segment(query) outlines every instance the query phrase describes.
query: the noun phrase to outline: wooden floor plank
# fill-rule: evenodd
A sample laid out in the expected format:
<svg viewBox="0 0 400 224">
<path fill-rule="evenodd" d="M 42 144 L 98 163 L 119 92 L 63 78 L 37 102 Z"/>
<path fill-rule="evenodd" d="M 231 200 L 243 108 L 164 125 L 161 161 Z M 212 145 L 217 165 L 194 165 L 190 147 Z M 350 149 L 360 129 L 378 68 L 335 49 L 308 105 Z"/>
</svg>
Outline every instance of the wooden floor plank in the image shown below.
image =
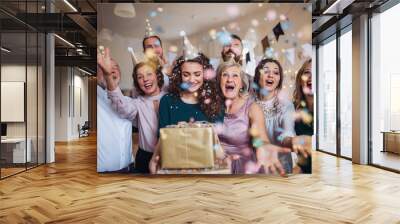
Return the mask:
<svg viewBox="0 0 400 224">
<path fill-rule="evenodd" d="M 150 177 L 121 174 L 97 174 L 96 169 L 96 137 L 90 137 L 67 143 L 56 144 L 56 163 L 42 166 L 0 181 L 0 223 L 400 223 L 400 175 L 369 166 L 356 165 L 348 161 L 318 152 L 314 152 L 313 175 L 297 175 L 284 178 L 273 176 L 218 176 L 164 176 Z"/>
</svg>

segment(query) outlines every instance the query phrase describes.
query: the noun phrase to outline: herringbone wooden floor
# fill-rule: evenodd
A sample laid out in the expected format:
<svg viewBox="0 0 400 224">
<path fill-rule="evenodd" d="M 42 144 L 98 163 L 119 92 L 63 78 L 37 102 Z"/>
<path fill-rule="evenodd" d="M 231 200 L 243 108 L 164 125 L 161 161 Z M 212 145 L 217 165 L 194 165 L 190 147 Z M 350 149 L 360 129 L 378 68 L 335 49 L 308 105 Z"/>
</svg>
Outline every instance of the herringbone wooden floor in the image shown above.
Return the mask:
<svg viewBox="0 0 400 224">
<path fill-rule="evenodd" d="M 7 179 L 0 181 L 0 223 L 172 223 L 374 223 L 400 223 L 400 175 L 368 166 L 354 165 L 349 161 L 321 153 L 315 153 L 313 161 L 314 171 L 312 175 L 298 175 L 287 178 L 264 176 L 221 177 L 211 176 L 182 177 L 170 176 L 145 177 L 120 174 L 96 174 L 96 139 L 91 137 L 67 144 L 58 144 L 56 151 L 56 163 L 40 167 Z"/>
</svg>

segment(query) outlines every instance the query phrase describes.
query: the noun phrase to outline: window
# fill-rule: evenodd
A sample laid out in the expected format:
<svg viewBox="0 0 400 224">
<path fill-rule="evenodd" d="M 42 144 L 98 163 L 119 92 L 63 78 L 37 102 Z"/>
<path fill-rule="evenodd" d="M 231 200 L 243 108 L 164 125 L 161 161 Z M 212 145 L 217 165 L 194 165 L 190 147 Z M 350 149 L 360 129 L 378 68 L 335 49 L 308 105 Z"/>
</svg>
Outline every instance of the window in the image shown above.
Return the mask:
<svg viewBox="0 0 400 224">
<path fill-rule="evenodd" d="M 373 164 L 397 170 L 400 170 L 400 134 L 392 131 L 400 131 L 400 107 L 399 103 L 400 89 L 400 71 L 398 55 L 400 51 L 400 46 L 398 41 L 400 38 L 400 33 L 393 27 L 397 27 L 400 20 L 400 3 L 382 13 L 374 15 L 371 20 L 371 39 L 372 43 L 371 54 L 371 64 L 372 68 L 371 75 L 371 90 L 370 105 L 371 126 L 372 156 L 371 154 Z M 384 138 L 390 135 L 391 140 Z"/>
<path fill-rule="evenodd" d="M 349 29 L 344 31 L 340 38 L 340 147 L 340 154 L 345 157 L 352 158 L 352 38 L 351 25 Z"/>
<path fill-rule="evenodd" d="M 324 44 L 319 46 L 318 51 L 318 87 L 317 91 L 318 97 L 318 149 L 324 151 L 332 153 L 336 153 L 336 105 L 336 42 L 335 37 L 332 37 L 331 40 Z"/>
</svg>

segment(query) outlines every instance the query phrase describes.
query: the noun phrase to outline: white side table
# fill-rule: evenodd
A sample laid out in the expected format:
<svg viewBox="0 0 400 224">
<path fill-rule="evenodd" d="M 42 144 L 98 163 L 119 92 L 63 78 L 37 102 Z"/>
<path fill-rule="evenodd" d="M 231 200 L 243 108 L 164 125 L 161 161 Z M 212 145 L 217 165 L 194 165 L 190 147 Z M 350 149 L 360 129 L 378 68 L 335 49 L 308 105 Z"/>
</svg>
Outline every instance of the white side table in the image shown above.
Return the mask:
<svg viewBox="0 0 400 224">
<path fill-rule="evenodd" d="M 30 138 L 27 138 L 25 143 L 25 138 L 7 138 L 1 140 L 1 144 L 13 147 L 13 154 L 12 152 L 13 159 L 13 163 L 20 163 L 31 162 L 31 148 L 32 142 Z M 25 145 L 27 142 L 27 149 L 25 153 Z"/>
</svg>

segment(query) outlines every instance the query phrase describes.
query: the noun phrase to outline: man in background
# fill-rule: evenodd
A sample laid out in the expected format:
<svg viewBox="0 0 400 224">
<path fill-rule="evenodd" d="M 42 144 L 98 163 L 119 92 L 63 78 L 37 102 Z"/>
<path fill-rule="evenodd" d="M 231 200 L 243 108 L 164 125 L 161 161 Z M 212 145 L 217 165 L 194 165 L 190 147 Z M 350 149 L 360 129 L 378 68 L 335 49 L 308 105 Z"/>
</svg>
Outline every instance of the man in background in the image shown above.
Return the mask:
<svg viewBox="0 0 400 224">
<path fill-rule="evenodd" d="M 132 125 L 131 121 L 125 119 L 121 119 L 111 106 L 111 101 L 108 99 L 106 81 L 102 69 L 97 65 L 97 172 L 133 172 L 132 139 Z M 113 60 L 113 68 L 112 75 L 114 79 L 120 80 L 121 77 L 118 65 Z"/>
<path fill-rule="evenodd" d="M 237 63 L 238 63 L 241 65 L 243 65 L 243 61 L 242 56 L 243 46 L 242 41 L 240 37 L 234 34 L 231 34 L 231 40 L 229 44 L 224 45 L 221 52 L 221 56 L 224 62 L 226 62 L 232 59 Z"/>
<path fill-rule="evenodd" d="M 163 89 L 164 91 L 168 91 L 169 82 L 169 78 L 171 75 L 173 66 L 169 64 L 167 60 L 164 55 L 164 51 L 162 46 L 162 42 L 160 37 L 156 35 L 153 35 L 149 36 L 145 36 L 143 39 L 142 44 L 143 48 L 143 52 L 146 56 L 146 52 L 153 52 L 149 55 L 154 54 L 157 58 L 160 66 L 163 67 L 162 72 L 164 75 L 164 85 Z"/>
<path fill-rule="evenodd" d="M 225 44 L 222 49 L 221 54 L 222 59 L 225 63 L 226 62 L 230 60 L 234 60 L 234 61 L 242 66 L 242 70 L 244 71 L 243 67 L 245 63 L 242 61 L 246 60 L 243 56 L 242 54 L 243 50 L 243 45 L 242 41 L 240 37 L 234 34 L 231 34 L 231 40 L 229 44 Z M 247 73 L 246 73 L 248 80 L 249 83 L 245 83 L 248 88 L 246 91 L 250 92 L 254 92 L 253 91 L 251 87 L 251 84 L 253 80 L 253 77 Z"/>
<path fill-rule="evenodd" d="M 161 38 L 158 36 L 155 35 L 151 36 L 147 36 L 143 38 L 142 47 L 143 45 L 143 52 L 146 53 L 146 51 L 150 50 L 154 51 L 153 52 L 158 58 L 160 62 L 160 65 L 163 66 L 166 64 L 167 64 L 167 60 L 165 59 L 163 50 Z"/>
</svg>

